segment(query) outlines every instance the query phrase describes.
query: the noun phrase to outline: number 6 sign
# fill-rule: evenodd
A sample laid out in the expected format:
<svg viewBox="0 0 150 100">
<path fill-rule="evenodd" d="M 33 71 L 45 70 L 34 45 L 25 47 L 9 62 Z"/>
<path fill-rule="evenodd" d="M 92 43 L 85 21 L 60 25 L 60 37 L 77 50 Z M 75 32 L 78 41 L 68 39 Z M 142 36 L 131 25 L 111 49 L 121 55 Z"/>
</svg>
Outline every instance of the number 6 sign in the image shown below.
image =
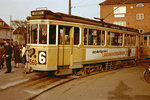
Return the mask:
<svg viewBox="0 0 150 100">
<path fill-rule="evenodd" d="M 46 64 L 46 51 L 39 51 L 38 54 L 38 63 L 41 64 Z"/>
</svg>

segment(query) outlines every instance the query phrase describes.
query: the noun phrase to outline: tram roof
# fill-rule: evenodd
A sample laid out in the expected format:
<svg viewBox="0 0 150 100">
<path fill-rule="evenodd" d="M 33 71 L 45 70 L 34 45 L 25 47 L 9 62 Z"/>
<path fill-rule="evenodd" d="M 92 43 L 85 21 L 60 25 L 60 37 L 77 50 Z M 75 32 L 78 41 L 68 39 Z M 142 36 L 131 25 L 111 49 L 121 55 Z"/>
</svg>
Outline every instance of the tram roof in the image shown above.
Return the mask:
<svg viewBox="0 0 150 100">
<path fill-rule="evenodd" d="M 108 28 L 120 30 L 129 31 L 138 33 L 140 32 L 136 29 L 122 26 L 112 24 L 101 21 L 98 21 L 82 17 L 78 16 L 70 15 L 62 13 L 55 13 L 49 10 L 34 10 L 36 11 L 31 11 L 31 16 L 29 16 L 28 15 L 27 20 L 35 20 L 44 19 L 55 20 L 69 22 L 77 23 L 86 24 L 98 26 Z"/>
</svg>

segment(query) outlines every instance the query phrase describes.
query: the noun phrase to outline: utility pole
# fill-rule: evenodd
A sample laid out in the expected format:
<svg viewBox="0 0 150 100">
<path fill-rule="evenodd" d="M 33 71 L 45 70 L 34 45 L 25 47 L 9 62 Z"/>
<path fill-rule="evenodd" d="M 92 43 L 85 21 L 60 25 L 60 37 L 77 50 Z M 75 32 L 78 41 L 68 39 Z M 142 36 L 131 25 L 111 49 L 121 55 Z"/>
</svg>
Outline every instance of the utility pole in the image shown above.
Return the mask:
<svg viewBox="0 0 150 100">
<path fill-rule="evenodd" d="M 69 15 L 71 15 L 71 0 L 69 0 Z"/>
<path fill-rule="evenodd" d="M 12 16 L 10 16 L 10 40 L 13 40 L 13 34 L 11 29 L 12 27 Z"/>
</svg>

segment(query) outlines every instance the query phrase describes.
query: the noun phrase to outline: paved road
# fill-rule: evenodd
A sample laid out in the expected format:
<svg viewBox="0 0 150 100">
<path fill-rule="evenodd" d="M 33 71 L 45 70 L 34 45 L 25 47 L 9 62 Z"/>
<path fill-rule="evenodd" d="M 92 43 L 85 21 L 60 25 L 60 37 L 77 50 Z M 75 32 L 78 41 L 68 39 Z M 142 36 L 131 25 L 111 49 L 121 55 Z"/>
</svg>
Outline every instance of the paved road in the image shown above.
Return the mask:
<svg viewBox="0 0 150 100">
<path fill-rule="evenodd" d="M 35 98 L 35 100 L 150 100 L 150 84 L 148 84 L 144 81 L 143 76 L 143 72 L 146 67 L 146 66 L 150 65 L 150 63 L 143 63 L 136 67 L 120 69 L 101 73 L 87 77 L 71 81 L 62 85 L 52 89 L 49 91 L 47 91 Z M 28 74 L 26 78 L 22 76 L 22 72 L 23 68 L 20 68 L 16 69 L 14 67 L 12 73 L 6 74 L 4 73 L 6 69 L 0 70 L 0 100 L 25 100 L 40 93 L 53 86 L 64 81 L 66 79 L 60 79 L 56 77 L 50 77 L 45 74 L 45 75 L 37 73 Z"/>
<path fill-rule="evenodd" d="M 120 69 L 119 70 L 115 70 L 98 74 L 84 78 L 72 81 L 56 88 L 52 89 L 52 90 L 45 93 L 36 98 L 35 100 L 150 100 L 150 84 L 146 83 L 143 78 L 143 72 L 146 67 L 146 66 L 150 65 L 150 63 L 143 63 L 136 67 Z"/>
</svg>

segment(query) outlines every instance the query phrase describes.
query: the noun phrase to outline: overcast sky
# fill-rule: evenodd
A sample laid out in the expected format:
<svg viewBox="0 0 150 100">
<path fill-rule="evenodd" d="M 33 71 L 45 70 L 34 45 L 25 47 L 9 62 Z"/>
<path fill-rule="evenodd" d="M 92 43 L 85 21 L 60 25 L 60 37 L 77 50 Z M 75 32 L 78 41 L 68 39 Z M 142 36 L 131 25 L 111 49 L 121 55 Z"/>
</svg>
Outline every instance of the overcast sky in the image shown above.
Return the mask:
<svg viewBox="0 0 150 100">
<path fill-rule="evenodd" d="M 10 16 L 12 16 L 12 19 L 15 20 L 26 20 L 26 17 L 29 16 L 30 16 L 30 11 L 40 7 L 46 7 L 50 10 L 54 12 L 60 12 L 69 14 L 68 13 L 68 6 L 69 0 L 0 0 L 0 18 L 1 18 L 6 22 L 9 24 L 10 19 L 9 21 Z M 93 19 L 93 17 L 99 17 L 100 15 L 100 10 L 99 3 L 105 1 L 103 0 L 72 0 L 72 14 L 75 15 L 84 17 Z"/>
</svg>

